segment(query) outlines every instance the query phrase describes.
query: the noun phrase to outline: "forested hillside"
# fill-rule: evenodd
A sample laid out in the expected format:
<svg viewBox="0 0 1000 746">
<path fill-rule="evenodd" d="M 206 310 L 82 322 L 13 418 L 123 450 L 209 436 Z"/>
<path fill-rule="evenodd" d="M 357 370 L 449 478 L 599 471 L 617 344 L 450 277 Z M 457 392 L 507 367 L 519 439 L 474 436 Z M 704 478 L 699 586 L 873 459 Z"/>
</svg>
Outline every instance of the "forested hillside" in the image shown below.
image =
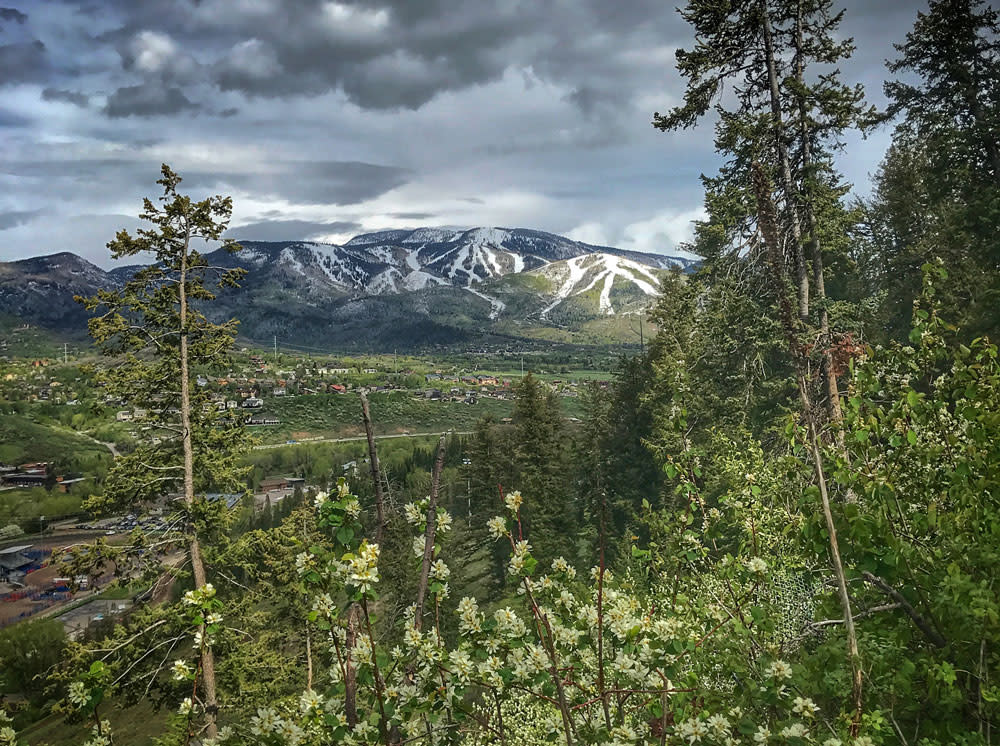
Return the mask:
<svg viewBox="0 0 1000 746">
<path fill-rule="evenodd" d="M 120 232 L 109 246 L 117 259 L 152 251 L 158 261 L 121 286 L 82 300 L 105 363 L 97 372 L 106 391 L 142 407 L 142 437 L 111 464 L 93 512 L 136 510 L 170 492 L 170 528 L 153 536 L 137 529 L 126 543 L 72 546 L 60 559 L 69 578 L 94 577 L 113 567 L 122 587 L 147 589 L 120 622 L 78 640 L 53 642 L 45 621 L 0 633 L 13 721 L 0 731 L 0 745 L 48 743 L 267 744 L 660 745 L 988 746 L 1000 738 L 1000 367 L 995 342 L 1000 326 L 1000 20 L 982 0 L 931 0 L 899 42 L 887 69 L 888 111 L 878 110 L 840 70 L 854 50 L 831 0 L 688 1 L 680 11 L 692 35 L 675 56 L 686 91 L 675 107 L 653 115 L 654 128 L 713 130 L 722 168 L 704 178 L 706 215 L 686 249 L 704 258 L 695 273 L 663 273 L 651 320 L 658 332 L 618 363 L 612 382 L 588 384 L 571 419 L 550 385 L 528 372 L 516 384 L 510 417 L 480 419 L 471 432 L 403 447 L 380 445 L 365 395 L 353 416 L 368 442 L 295 451 L 308 465 L 260 450 L 240 422 L 212 405 L 191 371 L 227 370 L 239 320 L 215 324 L 210 305 L 244 279 L 242 268 L 215 266 L 193 248 L 201 239 L 235 253 L 240 246 L 222 239 L 233 210 L 228 197 L 195 201 L 180 193 L 181 178 L 164 164 L 161 201 L 145 201 L 143 233 Z M 837 169 L 849 132 L 892 132 L 870 199 L 859 199 Z M 249 509 L 250 487 L 280 468 L 306 479 L 279 508 Z M 46 736 L 56 712 L 74 735 Z M 238 510 L 206 494 L 246 496 Z M 126 736 L 139 717 L 151 732 Z"/>
</svg>

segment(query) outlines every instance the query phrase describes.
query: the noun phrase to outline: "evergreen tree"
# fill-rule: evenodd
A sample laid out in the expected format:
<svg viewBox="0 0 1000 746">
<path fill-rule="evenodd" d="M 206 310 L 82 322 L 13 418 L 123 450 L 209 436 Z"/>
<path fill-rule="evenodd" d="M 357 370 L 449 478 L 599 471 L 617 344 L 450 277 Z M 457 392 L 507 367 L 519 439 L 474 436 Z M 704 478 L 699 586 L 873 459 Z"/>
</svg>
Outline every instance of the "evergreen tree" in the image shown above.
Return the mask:
<svg viewBox="0 0 1000 746">
<path fill-rule="evenodd" d="M 121 290 L 102 290 L 94 297 L 79 300 L 96 315 L 89 322 L 90 333 L 103 353 L 117 362 L 101 374 L 109 393 L 122 398 L 135 408 L 141 438 L 134 451 L 117 458 L 106 480 L 104 495 L 90 499 L 89 508 L 99 511 L 121 510 L 169 496 L 174 489 L 181 492 L 180 506 L 186 515 L 187 547 L 196 590 L 207 586 L 204 544 L 216 537 L 224 521 L 225 501 L 207 502 L 203 495 L 210 491 L 232 492 L 245 490 L 246 469 L 238 463 L 249 442 L 243 428 L 216 409 L 203 389 L 193 384 L 196 370 L 228 369 L 226 356 L 233 343 L 238 322 L 212 323 L 203 311 L 215 296 L 209 285 L 212 277 L 219 288 L 235 286 L 243 271 L 213 267 L 195 246 L 220 240 L 228 252 L 240 249 L 234 241 L 221 239 L 231 217 L 232 199 L 216 196 L 198 202 L 176 192 L 181 178 L 164 163 L 158 183 L 164 188 L 159 207 L 146 198 L 140 218 L 152 224 L 133 235 L 122 229 L 108 245 L 114 259 L 151 255 L 156 262 L 137 271 Z M 218 707 L 213 650 L 206 635 L 202 636 L 200 672 L 207 732 L 214 735 Z"/>
<path fill-rule="evenodd" d="M 515 475 L 516 485 L 503 485 L 506 490 L 516 489 L 531 497 L 524 519 L 526 538 L 537 537 L 535 541 L 540 543 L 545 538 L 545 547 L 539 561 L 544 562 L 559 554 L 575 557 L 579 517 L 579 507 L 572 498 L 572 491 L 568 484 L 568 444 L 557 397 L 547 385 L 529 372 L 515 387 L 516 400 L 513 416 L 514 433 Z"/>
<path fill-rule="evenodd" d="M 1000 245 L 994 236 L 1000 216 L 1000 43 L 997 11 L 978 0 L 935 0 L 917 18 L 904 43 L 896 46 L 901 56 L 889 64 L 890 71 L 906 77 L 887 82 L 884 89 L 891 102 L 888 114 L 900 117 L 892 145 L 876 177 L 876 189 L 868 213 L 868 232 L 878 285 L 886 295 L 885 314 L 890 335 L 902 338 L 909 331 L 910 309 L 921 288 L 921 265 L 935 257 L 943 259 L 951 273 L 936 289 L 956 311 L 955 320 L 970 337 L 1000 329 L 995 309 L 1000 288 Z"/>
</svg>

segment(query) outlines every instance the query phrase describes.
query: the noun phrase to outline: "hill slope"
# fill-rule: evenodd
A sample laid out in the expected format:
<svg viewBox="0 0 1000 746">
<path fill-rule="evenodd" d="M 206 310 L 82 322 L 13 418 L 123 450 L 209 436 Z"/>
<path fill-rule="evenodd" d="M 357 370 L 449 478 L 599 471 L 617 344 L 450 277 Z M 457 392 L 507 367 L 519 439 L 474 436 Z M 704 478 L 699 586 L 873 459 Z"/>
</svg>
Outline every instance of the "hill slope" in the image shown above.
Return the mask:
<svg viewBox="0 0 1000 746">
<path fill-rule="evenodd" d="M 362 234 L 341 245 L 306 242 L 242 242 L 243 250 L 235 254 L 215 250 L 206 257 L 213 265 L 247 269 L 241 289 L 223 293 L 212 308 L 217 317 L 239 317 L 243 335 L 260 341 L 276 335 L 291 343 L 391 349 L 432 345 L 465 344 L 487 337 L 561 338 L 568 341 L 614 341 L 618 325 L 608 320 L 649 306 L 657 294 L 662 272 L 690 270 L 692 262 L 685 258 L 593 246 L 552 234 L 527 229 L 475 228 L 465 230 L 424 228 Z M 86 315 L 71 298 L 123 284 L 136 268 L 123 266 L 107 272 L 71 253 L 0 264 L 0 311 L 60 332 L 83 332 Z M 555 337 L 545 330 L 561 330 Z M 585 331 L 580 340 L 573 334 Z"/>
</svg>

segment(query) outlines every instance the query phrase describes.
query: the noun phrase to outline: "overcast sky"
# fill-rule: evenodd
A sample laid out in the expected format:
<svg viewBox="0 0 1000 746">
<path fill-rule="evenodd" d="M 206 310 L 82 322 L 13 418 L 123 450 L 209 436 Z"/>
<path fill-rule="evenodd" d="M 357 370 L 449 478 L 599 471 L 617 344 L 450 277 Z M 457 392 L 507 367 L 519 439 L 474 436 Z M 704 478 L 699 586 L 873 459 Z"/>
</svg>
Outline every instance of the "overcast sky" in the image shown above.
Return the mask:
<svg viewBox="0 0 1000 746">
<path fill-rule="evenodd" d="M 691 44 L 691 33 L 670 2 L 657 0 L 229 0 L 0 0 L 0 61 L 0 261 L 68 249 L 107 266 L 106 243 L 120 227 L 134 227 L 143 196 L 156 196 L 159 163 L 168 162 L 184 177 L 183 191 L 233 195 L 235 237 L 270 240 L 310 238 L 338 242 L 370 229 L 434 225 L 532 227 L 595 243 L 666 253 L 690 235 L 690 222 L 701 215 L 700 174 L 715 171 L 710 123 L 688 132 L 665 134 L 650 127 L 651 114 L 675 104 L 684 87 L 674 68 L 674 50 Z M 847 81 L 864 83 L 873 103 L 880 104 L 885 59 L 910 27 L 923 0 L 850 0 L 842 31 L 855 39 L 859 50 L 844 70 Z M 868 138 L 852 137 L 839 166 L 861 193 L 886 148 L 888 131 Z"/>
</svg>

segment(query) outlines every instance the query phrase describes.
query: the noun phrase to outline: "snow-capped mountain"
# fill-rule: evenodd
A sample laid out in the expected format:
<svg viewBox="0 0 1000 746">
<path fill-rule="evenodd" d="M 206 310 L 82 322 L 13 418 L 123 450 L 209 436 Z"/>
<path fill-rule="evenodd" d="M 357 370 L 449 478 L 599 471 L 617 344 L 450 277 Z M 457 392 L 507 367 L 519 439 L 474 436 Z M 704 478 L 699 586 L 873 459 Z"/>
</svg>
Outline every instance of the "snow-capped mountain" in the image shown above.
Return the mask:
<svg viewBox="0 0 1000 746">
<path fill-rule="evenodd" d="M 662 274 L 668 270 L 688 271 L 693 263 L 687 258 L 593 246 L 550 233 L 526 229 L 486 228 L 423 228 L 414 230 L 392 230 L 360 235 L 341 245 L 301 241 L 270 242 L 242 241 L 243 250 L 232 254 L 219 250 L 206 257 L 215 266 L 241 267 L 247 271 L 238 290 L 222 292 L 212 306 L 213 316 L 241 319 L 241 332 L 252 339 L 270 339 L 273 334 L 291 341 L 384 345 L 442 343 L 489 334 L 519 337 L 541 327 L 557 327 L 563 335 L 587 325 L 605 328 L 615 316 L 649 307 L 658 293 Z M 137 267 L 119 267 L 107 272 L 67 252 L 45 257 L 0 264 L 0 311 L 49 327 L 83 332 L 85 313 L 71 298 L 95 294 L 97 289 L 121 286 Z"/>
<path fill-rule="evenodd" d="M 257 271 L 267 271 L 288 279 L 298 279 L 307 289 L 326 291 L 335 290 L 350 294 L 373 295 L 419 290 L 438 285 L 453 285 L 467 288 L 511 274 L 538 269 L 560 261 L 594 255 L 616 257 L 629 266 L 686 269 L 692 262 L 681 257 L 633 252 L 581 243 L 558 235 L 525 229 L 483 228 L 466 229 L 421 228 L 414 230 L 392 230 L 359 235 L 342 245 L 301 242 L 266 242 L 243 241 L 244 250 L 228 260 L 233 264 Z M 616 276 L 640 276 L 642 272 L 621 269 Z"/>
</svg>

